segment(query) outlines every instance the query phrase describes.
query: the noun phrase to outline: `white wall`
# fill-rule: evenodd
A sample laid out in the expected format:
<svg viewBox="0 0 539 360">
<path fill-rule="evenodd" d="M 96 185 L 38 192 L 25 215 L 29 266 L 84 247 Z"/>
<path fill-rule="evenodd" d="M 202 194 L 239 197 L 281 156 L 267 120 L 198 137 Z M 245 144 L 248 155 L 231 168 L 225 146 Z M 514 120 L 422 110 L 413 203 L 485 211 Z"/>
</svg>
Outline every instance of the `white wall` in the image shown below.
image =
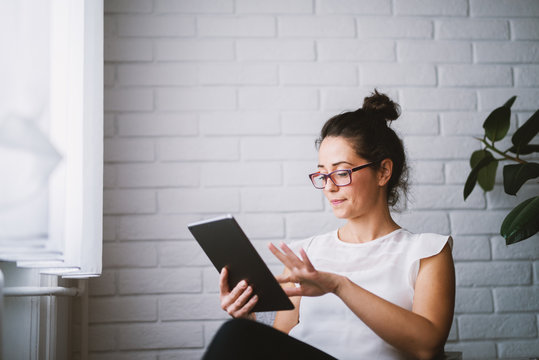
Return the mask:
<svg viewBox="0 0 539 360">
<path fill-rule="evenodd" d="M 482 135 L 482 123 L 488 113 L 514 95 L 519 95 L 513 107 L 516 120 L 522 123 L 539 107 L 539 1 L 527 0 L 448 0 L 440 1 L 398 0 L 271 0 L 106 0 L 105 5 L 105 214 L 104 275 L 90 282 L 90 348 L 92 360 L 125 359 L 149 360 L 198 359 L 225 316 L 218 306 L 217 274 L 187 231 L 187 222 L 229 212 L 234 214 L 271 265 L 280 268 L 265 248 L 266 242 L 302 238 L 338 225 L 319 192 L 311 188 L 305 175 L 314 168 L 316 156 L 313 142 L 322 123 L 332 114 L 357 108 L 375 86 L 388 93 L 402 105 L 403 116 L 395 123 L 404 140 L 413 170 L 412 196 L 403 213 L 395 215 L 401 225 L 411 230 L 436 232 L 454 235 L 458 290 L 455 320 L 447 348 L 464 352 L 464 358 L 499 358 L 539 356 L 537 313 L 539 309 L 538 237 L 506 249 L 497 233 L 503 217 L 516 202 L 505 197 L 500 182 L 488 196 L 476 189 L 466 203 L 461 197 L 468 170 L 468 157 L 479 145 L 472 135 Z M 518 198 L 538 192 L 537 184 L 524 188 Z"/>
</svg>

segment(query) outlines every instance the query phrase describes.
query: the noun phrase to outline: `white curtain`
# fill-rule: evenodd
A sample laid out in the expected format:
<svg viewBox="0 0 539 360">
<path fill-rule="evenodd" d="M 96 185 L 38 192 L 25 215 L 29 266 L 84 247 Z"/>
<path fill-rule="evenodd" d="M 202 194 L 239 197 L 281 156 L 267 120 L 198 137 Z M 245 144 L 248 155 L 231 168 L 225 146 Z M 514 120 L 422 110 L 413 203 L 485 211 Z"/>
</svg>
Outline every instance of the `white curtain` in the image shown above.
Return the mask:
<svg viewBox="0 0 539 360">
<path fill-rule="evenodd" d="M 103 0 L 2 0 L 0 4 L 0 44 L 5 55 L 0 58 L 0 180 L 0 260 L 16 261 L 19 266 L 40 268 L 42 272 L 72 277 L 95 276 L 101 274 L 102 241 L 103 104 Z"/>
</svg>

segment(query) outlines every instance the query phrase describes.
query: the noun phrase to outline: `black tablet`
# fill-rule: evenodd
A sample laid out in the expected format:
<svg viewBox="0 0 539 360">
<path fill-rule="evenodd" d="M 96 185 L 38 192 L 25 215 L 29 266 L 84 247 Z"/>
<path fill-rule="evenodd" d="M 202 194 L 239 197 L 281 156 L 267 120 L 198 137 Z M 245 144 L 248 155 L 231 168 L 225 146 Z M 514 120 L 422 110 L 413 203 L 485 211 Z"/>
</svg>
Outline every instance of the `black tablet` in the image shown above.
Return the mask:
<svg viewBox="0 0 539 360">
<path fill-rule="evenodd" d="M 189 224 L 188 228 L 213 264 L 219 273 L 226 265 L 229 275 L 229 286 L 231 290 L 239 282 L 244 279 L 253 287 L 254 293 L 258 295 L 259 299 L 252 312 L 258 312 L 284 310 L 292 310 L 294 306 L 245 234 L 231 214 L 230 215 Z"/>
</svg>

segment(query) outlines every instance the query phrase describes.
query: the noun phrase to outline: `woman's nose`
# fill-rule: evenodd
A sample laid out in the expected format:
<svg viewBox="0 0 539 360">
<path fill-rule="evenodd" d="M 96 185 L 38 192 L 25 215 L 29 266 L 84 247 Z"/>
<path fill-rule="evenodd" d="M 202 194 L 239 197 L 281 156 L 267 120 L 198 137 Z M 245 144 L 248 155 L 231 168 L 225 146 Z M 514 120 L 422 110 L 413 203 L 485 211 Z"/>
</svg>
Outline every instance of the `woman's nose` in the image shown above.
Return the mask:
<svg viewBox="0 0 539 360">
<path fill-rule="evenodd" d="M 338 190 L 338 186 L 336 186 L 334 182 L 330 179 L 328 178 L 325 185 L 324 190 L 327 191 L 334 191 Z"/>
</svg>

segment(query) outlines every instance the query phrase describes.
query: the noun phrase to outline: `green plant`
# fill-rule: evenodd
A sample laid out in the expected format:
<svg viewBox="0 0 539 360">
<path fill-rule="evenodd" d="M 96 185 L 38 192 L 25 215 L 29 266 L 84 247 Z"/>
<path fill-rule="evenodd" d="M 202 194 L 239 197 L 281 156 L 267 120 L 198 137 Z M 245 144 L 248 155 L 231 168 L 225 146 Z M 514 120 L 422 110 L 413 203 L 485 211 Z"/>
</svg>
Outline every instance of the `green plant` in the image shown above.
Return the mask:
<svg viewBox="0 0 539 360">
<path fill-rule="evenodd" d="M 483 138 L 476 138 L 482 143 L 483 149 L 473 152 L 470 159 L 471 171 L 466 181 L 463 194 L 465 200 L 471 194 L 477 182 L 485 192 L 491 191 L 494 186 L 496 173 L 499 162 L 509 160 L 512 164 L 505 165 L 503 169 L 503 182 L 505 193 L 515 196 L 523 184 L 529 180 L 539 177 L 539 163 L 528 160 L 522 159 L 520 155 L 527 155 L 539 152 L 539 144 L 530 144 L 530 141 L 539 133 L 539 109 L 520 127 L 516 130 L 511 139 L 512 146 L 503 152 L 494 145 L 507 135 L 510 125 L 511 107 L 517 97 L 513 96 L 502 106 L 492 111 L 483 124 L 485 132 Z M 539 231 L 539 196 L 534 196 L 517 205 L 505 218 L 501 226 L 500 233 L 506 240 L 507 245 L 521 241 L 530 237 Z"/>
</svg>

